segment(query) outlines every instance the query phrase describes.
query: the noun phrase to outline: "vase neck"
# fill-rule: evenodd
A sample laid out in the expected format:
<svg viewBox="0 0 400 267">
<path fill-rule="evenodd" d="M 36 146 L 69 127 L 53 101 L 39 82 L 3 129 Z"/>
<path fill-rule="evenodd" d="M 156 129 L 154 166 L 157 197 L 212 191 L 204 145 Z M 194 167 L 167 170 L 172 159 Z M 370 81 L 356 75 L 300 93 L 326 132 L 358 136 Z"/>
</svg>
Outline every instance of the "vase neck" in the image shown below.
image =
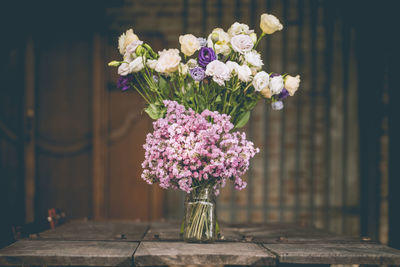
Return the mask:
<svg viewBox="0 0 400 267">
<path fill-rule="evenodd" d="M 215 191 L 212 185 L 207 185 L 205 186 L 200 186 L 196 188 L 192 189 L 192 191 L 185 197 L 190 201 L 214 201 L 215 199 Z"/>
</svg>

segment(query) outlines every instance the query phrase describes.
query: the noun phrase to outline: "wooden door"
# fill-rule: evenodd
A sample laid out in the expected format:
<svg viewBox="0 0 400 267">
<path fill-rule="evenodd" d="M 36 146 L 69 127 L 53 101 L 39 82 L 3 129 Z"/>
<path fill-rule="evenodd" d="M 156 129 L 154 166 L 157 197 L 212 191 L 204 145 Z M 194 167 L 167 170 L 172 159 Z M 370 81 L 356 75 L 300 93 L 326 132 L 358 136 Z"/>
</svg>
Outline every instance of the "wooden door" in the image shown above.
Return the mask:
<svg viewBox="0 0 400 267">
<path fill-rule="evenodd" d="M 26 154 L 25 162 L 31 163 L 32 171 L 25 173 L 25 181 L 33 181 L 27 184 L 26 196 L 27 218 L 39 220 L 45 218 L 48 208 L 61 208 L 70 219 L 86 217 L 97 219 L 129 219 L 152 220 L 162 217 L 163 192 L 155 187 L 147 185 L 140 177 L 144 151 L 142 147 L 146 134 L 151 128 L 151 122 L 143 111 L 144 104 L 136 92 L 121 93 L 112 86 L 117 80 L 116 69 L 107 67 L 107 62 L 117 57 L 116 36 L 108 37 L 104 34 L 89 32 L 63 32 L 50 37 L 46 35 L 37 35 L 32 37 L 32 57 L 27 59 L 27 66 L 31 66 L 28 72 L 33 79 L 27 79 L 26 91 L 30 98 L 27 102 L 32 104 L 31 114 L 33 123 L 32 136 L 36 142 L 32 149 L 32 142 L 24 144 L 30 153 Z"/>
</svg>

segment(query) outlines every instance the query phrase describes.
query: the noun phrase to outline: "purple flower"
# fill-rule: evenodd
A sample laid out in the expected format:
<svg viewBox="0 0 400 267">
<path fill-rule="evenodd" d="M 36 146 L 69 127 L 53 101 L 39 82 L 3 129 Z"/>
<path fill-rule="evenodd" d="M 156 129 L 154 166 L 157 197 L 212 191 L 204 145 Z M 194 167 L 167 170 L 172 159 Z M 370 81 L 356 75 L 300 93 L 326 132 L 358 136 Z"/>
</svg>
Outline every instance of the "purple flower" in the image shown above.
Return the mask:
<svg viewBox="0 0 400 267">
<path fill-rule="evenodd" d="M 199 51 L 198 60 L 199 65 L 204 68 L 211 62 L 217 59 L 216 56 L 216 55 L 212 48 L 205 47 L 201 47 Z"/>
<path fill-rule="evenodd" d="M 153 81 L 156 83 L 160 82 L 159 81 L 159 77 L 157 75 L 153 75 Z"/>
<path fill-rule="evenodd" d="M 249 162 L 259 151 L 254 144 L 246 139 L 245 133 L 231 132 L 234 126 L 230 121 L 230 116 L 213 111 L 205 110 L 200 114 L 195 113 L 192 109 L 188 109 L 174 101 L 164 100 L 163 102 L 166 108 L 166 115 L 153 123 L 154 131 L 146 136 L 145 151 L 145 159 L 142 164 L 143 171 L 141 177 L 149 184 L 158 183 L 164 189 L 170 188 L 179 189 L 189 193 L 196 184 L 203 184 L 211 181 L 217 191 L 226 184 L 228 180 L 233 180 L 235 188 L 240 190 L 246 187 L 246 182 L 241 178 L 249 168 Z"/>
<path fill-rule="evenodd" d="M 133 75 L 128 75 L 124 76 L 120 76 L 117 82 L 117 88 L 123 91 L 125 91 L 129 89 L 130 87 L 130 82 L 134 81 L 133 80 Z"/>
<path fill-rule="evenodd" d="M 196 67 L 191 69 L 190 68 L 189 72 L 192 78 L 196 81 L 202 81 L 205 77 L 206 76 L 205 73 L 204 69 L 200 67 Z"/>
<path fill-rule="evenodd" d="M 288 97 L 289 96 L 289 92 L 285 89 L 287 88 L 283 88 L 281 92 L 281 93 L 278 94 L 278 99 L 281 100 L 282 100 Z"/>
<path fill-rule="evenodd" d="M 207 40 L 205 38 L 199 37 L 197 39 L 199 42 L 201 47 L 205 47 L 207 44 Z"/>
<path fill-rule="evenodd" d="M 282 101 L 276 101 L 271 104 L 273 110 L 279 110 L 283 109 L 283 105 L 284 106 Z"/>
</svg>

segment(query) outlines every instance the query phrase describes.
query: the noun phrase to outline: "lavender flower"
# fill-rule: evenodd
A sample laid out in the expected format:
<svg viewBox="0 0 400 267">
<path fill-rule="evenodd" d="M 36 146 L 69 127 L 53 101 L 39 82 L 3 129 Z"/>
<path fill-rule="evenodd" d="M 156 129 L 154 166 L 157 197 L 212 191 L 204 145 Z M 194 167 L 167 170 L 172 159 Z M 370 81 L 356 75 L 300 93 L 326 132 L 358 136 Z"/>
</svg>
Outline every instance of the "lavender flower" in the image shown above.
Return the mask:
<svg viewBox="0 0 400 267">
<path fill-rule="evenodd" d="M 207 40 L 205 38 L 199 37 L 197 39 L 199 42 L 201 47 L 205 47 L 207 44 Z"/>
<path fill-rule="evenodd" d="M 120 76 L 117 82 L 117 88 L 123 91 L 125 91 L 129 89 L 130 87 L 130 82 L 134 81 L 133 80 L 133 75 L 128 75 L 124 76 Z"/>
<path fill-rule="evenodd" d="M 282 101 L 276 101 L 271 104 L 273 110 L 279 110 L 283 109 L 283 105 L 284 106 Z"/>
<path fill-rule="evenodd" d="M 157 75 L 153 75 L 152 77 L 154 82 L 157 83 L 159 82 L 159 77 Z"/>
<path fill-rule="evenodd" d="M 199 65 L 204 68 L 211 62 L 217 59 L 216 55 L 212 48 L 205 47 L 201 47 L 199 51 L 198 60 Z"/>
<path fill-rule="evenodd" d="M 194 79 L 192 80 L 198 81 L 202 81 L 205 77 L 206 76 L 205 73 L 204 69 L 200 67 L 196 67 L 191 69 L 190 68 L 189 72 L 191 76 Z"/>
<path fill-rule="evenodd" d="M 281 100 L 282 100 L 288 97 L 289 95 L 289 93 L 286 88 L 283 88 L 281 92 L 281 93 L 278 94 L 278 99 Z"/>
</svg>

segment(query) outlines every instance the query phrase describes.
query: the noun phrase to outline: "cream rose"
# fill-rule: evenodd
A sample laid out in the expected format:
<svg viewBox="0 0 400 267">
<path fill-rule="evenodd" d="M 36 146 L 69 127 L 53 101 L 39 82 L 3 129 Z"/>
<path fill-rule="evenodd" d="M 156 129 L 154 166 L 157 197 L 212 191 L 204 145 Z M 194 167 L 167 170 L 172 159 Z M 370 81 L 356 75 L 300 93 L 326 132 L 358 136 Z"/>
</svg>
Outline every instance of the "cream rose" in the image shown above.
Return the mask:
<svg viewBox="0 0 400 267">
<path fill-rule="evenodd" d="M 298 90 L 301 79 L 300 81 L 300 75 L 298 75 L 295 77 L 293 77 L 289 75 L 287 75 L 285 81 L 285 87 L 287 91 L 288 91 L 290 96 L 293 96 L 297 90 Z"/>
<path fill-rule="evenodd" d="M 254 76 L 253 81 L 252 83 L 256 91 L 260 92 L 266 88 L 268 88 L 269 82 L 269 74 L 264 71 L 260 71 L 262 72 L 259 72 Z"/>
<path fill-rule="evenodd" d="M 134 35 L 133 29 L 129 29 L 119 37 L 118 44 L 119 51 L 121 55 L 124 55 L 126 50 L 126 47 L 133 42 L 140 39 L 138 37 L 135 33 Z"/>
<path fill-rule="evenodd" d="M 229 34 L 225 32 L 222 28 L 215 28 L 210 34 L 208 37 L 207 42 L 207 46 L 214 49 L 215 47 L 215 51 L 217 54 L 221 54 L 225 56 L 230 55 L 228 54 L 232 51 L 229 45 L 230 39 L 230 38 Z M 215 44 L 214 45 L 213 38 L 215 42 Z"/>
<path fill-rule="evenodd" d="M 260 68 L 264 65 L 262 59 L 261 60 L 261 55 L 257 52 L 253 50 L 254 51 L 252 51 L 245 53 L 244 58 L 245 58 L 245 62 L 256 69 L 262 69 Z"/>
<path fill-rule="evenodd" d="M 167 49 L 169 50 L 164 49 L 164 50 L 159 52 L 160 57 L 159 58 L 156 65 L 155 70 L 162 73 L 168 74 L 174 72 L 178 69 L 181 58 L 179 55 L 179 50 L 175 49 Z"/>
<path fill-rule="evenodd" d="M 276 76 L 270 79 L 269 85 L 270 91 L 271 89 L 272 94 L 279 94 L 282 90 L 284 86 L 283 79 L 281 75 L 277 76 Z"/>
<path fill-rule="evenodd" d="M 254 30 L 250 30 L 248 25 L 236 22 L 235 23 L 231 25 L 231 26 L 228 30 L 228 34 L 232 37 L 240 34 L 244 34 L 249 35 L 254 32 Z"/>
<path fill-rule="evenodd" d="M 268 98 L 268 99 L 272 97 L 272 93 L 268 86 L 266 87 L 260 91 L 260 93 L 264 98 Z"/>
<path fill-rule="evenodd" d="M 139 72 L 140 71 L 144 68 L 144 63 L 143 65 L 144 60 L 145 59 L 141 57 L 137 57 L 137 58 L 133 60 L 133 61 L 129 63 L 129 73 L 135 72 Z"/>
<path fill-rule="evenodd" d="M 275 32 L 275 31 L 279 31 L 283 29 L 283 25 L 280 23 L 279 19 L 274 16 L 275 15 L 267 14 L 263 14 L 261 15 L 260 26 L 261 30 L 266 34 L 271 34 Z"/>
<path fill-rule="evenodd" d="M 200 44 L 198 38 L 191 34 L 185 34 L 187 35 L 182 35 L 179 37 L 179 41 L 181 45 L 181 52 L 187 56 L 192 56 L 196 51 L 200 49 Z"/>
<path fill-rule="evenodd" d="M 224 63 L 220 61 L 216 60 L 214 60 L 207 65 L 205 73 L 208 76 L 212 76 L 213 80 L 218 84 L 222 86 L 226 83 L 223 82 L 226 81 L 230 79 L 230 71 L 227 65 Z"/>
<path fill-rule="evenodd" d="M 118 68 L 118 74 L 122 76 L 125 76 L 129 74 L 130 73 L 129 64 L 127 63 L 122 63 Z"/>
<path fill-rule="evenodd" d="M 231 45 L 233 50 L 242 54 L 246 52 L 247 52 L 251 51 L 254 45 L 254 44 L 250 36 L 242 34 L 238 35 L 237 35 L 231 38 Z"/>
<path fill-rule="evenodd" d="M 246 65 L 242 65 L 237 68 L 237 72 L 239 80 L 243 81 L 244 82 L 250 82 L 252 79 L 252 73 L 250 68 Z"/>
</svg>

